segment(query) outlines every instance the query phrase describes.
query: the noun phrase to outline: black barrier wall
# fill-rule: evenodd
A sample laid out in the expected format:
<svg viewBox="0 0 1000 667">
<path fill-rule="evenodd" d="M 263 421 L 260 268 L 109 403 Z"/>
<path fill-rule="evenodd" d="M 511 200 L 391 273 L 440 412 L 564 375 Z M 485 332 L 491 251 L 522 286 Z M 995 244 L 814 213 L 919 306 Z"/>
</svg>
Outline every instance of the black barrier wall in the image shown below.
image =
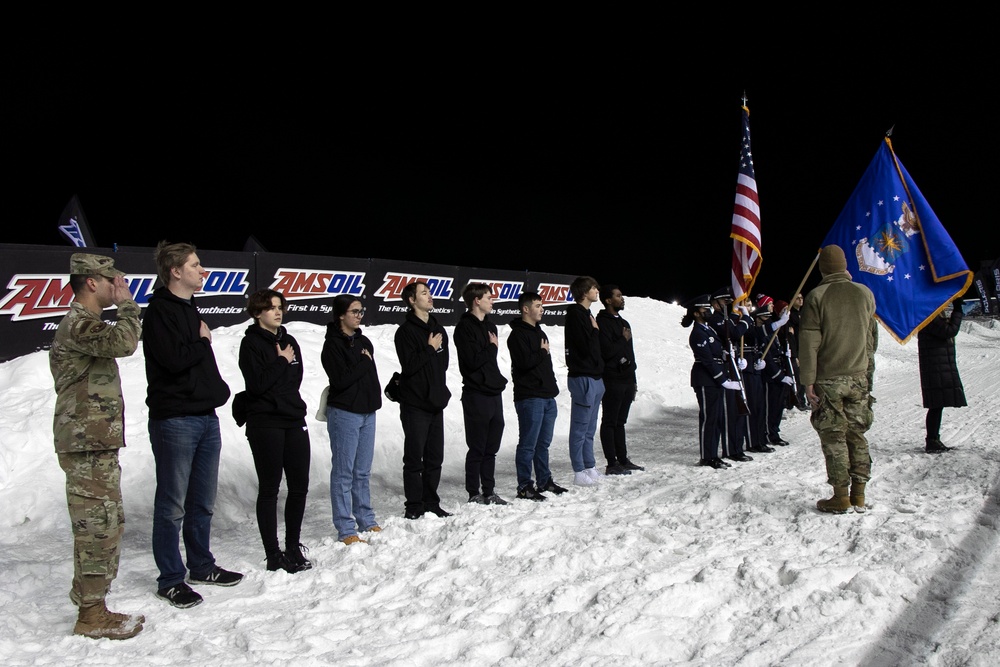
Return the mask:
<svg viewBox="0 0 1000 667">
<path fill-rule="evenodd" d="M 332 299 L 343 292 L 358 296 L 367 310 L 364 325 L 399 324 L 408 310 L 400 297 L 404 286 L 419 279 L 428 283 L 434 299 L 435 315 L 444 326 L 454 326 L 466 308 L 460 294 L 468 281 L 484 282 L 492 286 L 494 298 L 494 317 L 499 324 L 519 315 L 517 300 L 524 291 L 539 291 L 547 311 L 542 322 L 547 325 L 562 325 L 565 307 L 573 301 L 568 287 L 575 276 L 547 273 L 474 268 L 372 258 L 364 259 L 270 253 L 217 251 L 198 248 L 198 255 L 207 274 L 203 288 L 195 297 L 202 317 L 211 328 L 240 324 L 249 320 L 244 308 L 248 296 L 259 289 L 271 288 L 283 293 L 290 304 L 286 320 L 325 324 L 331 321 Z M 131 247 L 78 249 L 74 247 L 0 244 L 0 279 L 6 290 L 0 296 L 0 363 L 48 347 L 61 318 L 67 313 L 73 297 L 68 272 L 70 255 L 81 250 L 114 257 L 116 267 L 125 272 L 132 295 L 143 309 L 158 283 L 152 248 Z M 116 320 L 110 309 L 108 321 Z"/>
</svg>

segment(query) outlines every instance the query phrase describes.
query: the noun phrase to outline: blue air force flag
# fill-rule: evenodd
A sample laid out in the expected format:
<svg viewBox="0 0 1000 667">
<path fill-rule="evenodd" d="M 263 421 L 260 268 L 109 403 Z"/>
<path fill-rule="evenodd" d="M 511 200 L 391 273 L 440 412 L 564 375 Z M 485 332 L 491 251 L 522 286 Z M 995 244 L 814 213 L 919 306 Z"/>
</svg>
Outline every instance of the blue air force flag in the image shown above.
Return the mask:
<svg viewBox="0 0 1000 667">
<path fill-rule="evenodd" d="M 823 246 L 837 244 L 844 250 L 852 280 L 870 287 L 876 299 L 876 316 L 897 341 L 904 344 L 957 296 L 963 294 L 974 279 L 956 246 L 892 150 L 890 139 L 886 138 L 823 242 Z"/>
<path fill-rule="evenodd" d="M 58 227 L 59 231 L 76 247 L 96 247 L 96 245 L 77 195 L 73 196 L 61 214 Z"/>
</svg>

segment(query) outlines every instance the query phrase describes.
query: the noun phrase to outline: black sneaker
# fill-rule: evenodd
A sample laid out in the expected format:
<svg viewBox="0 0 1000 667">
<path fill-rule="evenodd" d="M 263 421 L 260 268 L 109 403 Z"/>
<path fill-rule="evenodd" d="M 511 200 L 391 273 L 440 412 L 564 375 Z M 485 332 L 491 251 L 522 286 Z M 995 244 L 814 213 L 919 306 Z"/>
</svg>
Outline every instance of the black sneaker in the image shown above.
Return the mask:
<svg viewBox="0 0 1000 667">
<path fill-rule="evenodd" d="M 477 494 L 469 497 L 468 502 L 474 504 L 489 504 L 488 498 L 483 494 Z"/>
<path fill-rule="evenodd" d="M 927 453 L 931 453 L 935 454 L 949 451 L 953 448 L 943 444 L 940 440 L 932 440 L 926 442 L 925 450 Z"/>
<path fill-rule="evenodd" d="M 446 511 L 439 506 L 434 506 L 426 509 L 426 511 L 431 513 L 439 517 L 444 518 L 452 516 L 452 513 Z"/>
<path fill-rule="evenodd" d="M 631 471 L 644 471 L 645 467 L 635 464 L 626 458 L 622 461 L 620 465 L 624 468 Z"/>
<path fill-rule="evenodd" d="M 509 503 L 495 493 L 492 493 L 486 496 L 486 504 L 493 505 L 508 505 Z"/>
<path fill-rule="evenodd" d="M 415 520 L 419 519 L 423 516 L 424 512 L 421 510 L 405 510 L 404 518 L 410 520 Z"/>
<path fill-rule="evenodd" d="M 545 485 L 539 487 L 538 492 L 549 492 L 558 495 L 567 492 L 567 489 L 558 485 L 550 478 Z"/>
<path fill-rule="evenodd" d="M 189 573 L 188 582 L 194 584 L 200 584 L 215 585 L 227 587 L 237 585 L 243 578 L 243 574 L 226 570 L 215 565 L 213 570 L 203 577 L 197 577 Z"/>
<path fill-rule="evenodd" d="M 305 556 L 309 549 L 304 545 L 300 543 L 294 548 L 286 548 L 285 555 L 289 562 L 299 567 L 300 570 L 307 570 L 312 568 L 313 564 Z"/>
<path fill-rule="evenodd" d="M 288 554 L 280 551 L 267 557 L 267 563 L 266 567 L 268 571 L 276 571 L 281 570 L 293 574 L 311 568 L 311 563 L 306 567 L 298 564 L 292 561 Z"/>
<path fill-rule="evenodd" d="M 784 446 L 788 446 L 790 443 L 780 438 L 779 438 L 775 440 L 772 440 L 768 443 L 771 445 Z"/>
<path fill-rule="evenodd" d="M 630 475 L 631 471 L 624 468 L 623 466 L 615 464 L 616 465 L 607 465 L 605 475 Z"/>
<path fill-rule="evenodd" d="M 189 608 L 197 605 L 204 601 L 202 597 L 185 583 L 182 582 L 173 586 L 157 590 L 156 595 L 157 597 L 166 601 L 172 605 L 179 608 Z"/>
<path fill-rule="evenodd" d="M 517 490 L 516 498 L 521 499 L 526 499 L 534 501 L 544 501 L 548 498 L 537 491 L 532 484 L 528 484 L 526 487 Z"/>
</svg>

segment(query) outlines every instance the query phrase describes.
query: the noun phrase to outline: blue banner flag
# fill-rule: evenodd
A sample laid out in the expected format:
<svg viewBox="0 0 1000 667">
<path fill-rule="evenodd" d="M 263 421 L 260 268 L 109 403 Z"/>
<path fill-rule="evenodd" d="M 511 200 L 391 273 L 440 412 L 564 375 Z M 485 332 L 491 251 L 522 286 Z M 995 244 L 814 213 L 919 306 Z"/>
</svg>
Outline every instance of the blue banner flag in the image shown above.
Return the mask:
<svg viewBox="0 0 1000 667">
<path fill-rule="evenodd" d="M 823 246 L 837 244 L 844 250 L 852 279 L 869 287 L 875 296 L 877 318 L 899 343 L 904 344 L 956 297 L 964 293 L 974 278 L 954 243 L 893 151 L 887 136 L 874 158 L 823 242 Z"/>
<path fill-rule="evenodd" d="M 61 214 L 58 227 L 59 231 L 75 246 L 79 248 L 86 247 L 97 247 L 95 243 L 78 197 L 74 195 Z"/>
</svg>

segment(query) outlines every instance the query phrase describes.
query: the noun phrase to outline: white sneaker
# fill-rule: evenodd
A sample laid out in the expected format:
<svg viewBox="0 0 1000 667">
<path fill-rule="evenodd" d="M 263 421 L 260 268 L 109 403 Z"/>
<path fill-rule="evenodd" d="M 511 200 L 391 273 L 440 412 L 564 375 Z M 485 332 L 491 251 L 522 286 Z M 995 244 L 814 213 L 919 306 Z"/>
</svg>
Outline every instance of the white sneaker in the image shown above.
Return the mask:
<svg viewBox="0 0 1000 667">
<path fill-rule="evenodd" d="M 583 471 L 585 473 L 596 483 L 599 483 L 605 475 L 600 472 L 596 467 L 591 467 L 593 468 L 588 468 Z"/>
<path fill-rule="evenodd" d="M 581 486 L 594 486 L 599 483 L 596 481 L 587 474 L 585 470 L 580 472 L 576 472 L 574 476 L 574 485 Z"/>
</svg>

